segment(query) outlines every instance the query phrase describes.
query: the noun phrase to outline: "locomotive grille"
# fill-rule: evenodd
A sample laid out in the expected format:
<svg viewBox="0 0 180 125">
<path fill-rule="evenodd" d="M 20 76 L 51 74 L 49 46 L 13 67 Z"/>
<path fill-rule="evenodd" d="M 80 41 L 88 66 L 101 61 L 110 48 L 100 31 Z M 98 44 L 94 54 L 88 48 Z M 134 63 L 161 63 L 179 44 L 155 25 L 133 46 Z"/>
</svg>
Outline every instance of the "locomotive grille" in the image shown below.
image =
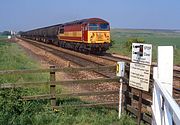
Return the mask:
<svg viewBox="0 0 180 125">
<path fill-rule="evenodd" d="M 98 41 L 103 41 L 104 39 L 103 40 L 103 35 L 101 33 L 97 33 L 97 37 Z"/>
</svg>

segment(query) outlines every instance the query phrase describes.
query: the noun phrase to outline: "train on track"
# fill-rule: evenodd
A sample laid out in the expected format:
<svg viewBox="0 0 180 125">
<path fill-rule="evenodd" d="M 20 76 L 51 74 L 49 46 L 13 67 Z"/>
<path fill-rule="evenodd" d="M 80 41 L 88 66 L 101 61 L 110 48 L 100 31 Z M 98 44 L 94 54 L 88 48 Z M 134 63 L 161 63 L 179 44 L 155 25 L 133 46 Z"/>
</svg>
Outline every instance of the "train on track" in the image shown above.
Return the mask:
<svg viewBox="0 0 180 125">
<path fill-rule="evenodd" d="M 88 53 L 97 53 L 95 54 L 107 52 L 105 51 L 108 50 L 111 45 L 110 40 L 110 26 L 108 22 L 102 19 L 98 18 L 91 18 L 87 19 L 84 19 L 66 23 L 36 29 L 28 31 L 22 33 L 21 36 L 22 37 L 29 39 L 35 40 L 46 43 L 51 43 L 61 47 L 77 51 Z"/>
</svg>

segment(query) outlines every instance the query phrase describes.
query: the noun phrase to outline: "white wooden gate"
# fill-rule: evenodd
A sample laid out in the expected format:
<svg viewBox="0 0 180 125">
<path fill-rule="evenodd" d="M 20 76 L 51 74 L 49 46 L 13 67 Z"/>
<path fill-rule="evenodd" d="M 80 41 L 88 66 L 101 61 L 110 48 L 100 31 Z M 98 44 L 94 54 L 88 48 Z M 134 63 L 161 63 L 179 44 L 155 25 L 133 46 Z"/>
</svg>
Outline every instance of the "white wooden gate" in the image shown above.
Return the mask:
<svg viewBox="0 0 180 125">
<path fill-rule="evenodd" d="M 158 49 L 158 67 L 154 67 L 153 72 L 154 85 L 153 94 L 152 114 L 153 115 L 152 122 L 153 125 L 171 125 L 175 124 L 176 125 L 180 125 L 180 108 L 179 106 L 175 101 L 172 96 L 173 84 L 173 47 L 171 46 L 159 46 Z"/>
</svg>

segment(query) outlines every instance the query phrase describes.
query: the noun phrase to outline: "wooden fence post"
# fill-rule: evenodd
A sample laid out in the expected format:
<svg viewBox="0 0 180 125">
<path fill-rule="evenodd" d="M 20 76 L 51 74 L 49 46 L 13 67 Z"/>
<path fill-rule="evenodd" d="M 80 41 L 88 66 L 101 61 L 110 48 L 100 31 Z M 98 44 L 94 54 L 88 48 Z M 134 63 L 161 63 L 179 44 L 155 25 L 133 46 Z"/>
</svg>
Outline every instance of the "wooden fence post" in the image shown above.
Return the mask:
<svg viewBox="0 0 180 125">
<path fill-rule="evenodd" d="M 127 114 L 128 112 L 128 105 L 130 105 L 131 107 L 132 103 L 131 99 L 129 95 L 131 95 L 128 93 L 131 93 L 131 88 L 127 83 L 126 86 L 126 90 L 124 96 L 124 108 Z"/>
<path fill-rule="evenodd" d="M 139 96 L 138 109 L 139 107 L 138 116 L 138 125 L 140 125 L 141 121 L 141 115 L 142 101 L 142 90 L 139 90 Z"/>
<path fill-rule="evenodd" d="M 56 85 L 52 85 L 52 82 L 56 81 L 55 80 L 55 73 L 56 72 L 52 71 L 50 73 L 50 80 L 51 84 L 50 82 L 50 87 L 51 101 L 51 106 L 56 106 L 56 99 L 55 95 L 56 91 L 55 89 Z M 50 66 L 50 69 L 55 69 L 55 66 Z"/>
</svg>

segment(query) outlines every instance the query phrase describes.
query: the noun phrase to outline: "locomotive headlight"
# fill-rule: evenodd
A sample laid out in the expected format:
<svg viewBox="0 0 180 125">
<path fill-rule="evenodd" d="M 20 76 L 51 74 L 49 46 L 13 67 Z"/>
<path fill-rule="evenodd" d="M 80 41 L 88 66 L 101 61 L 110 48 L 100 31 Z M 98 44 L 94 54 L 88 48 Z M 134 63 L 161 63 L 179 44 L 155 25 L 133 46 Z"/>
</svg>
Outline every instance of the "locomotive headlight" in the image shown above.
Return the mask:
<svg viewBox="0 0 180 125">
<path fill-rule="evenodd" d="M 110 34 L 108 33 L 106 33 L 105 36 L 107 40 L 110 40 Z"/>
<path fill-rule="evenodd" d="M 95 33 L 91 32 L 90 35 L 90 41 L 94 41 L 95 35 Z"/>
<path fill-rule="evenodd" d="M 90 37 L 92 40 L 93 36 L 93 33 L 90 33 Z"/>
<path fill-rule="evenodd" d="M 109 37 L 109 33 L 106 33 L 106 36 Z"/>
<path fill-rule="evenodd" d="M 93 33 L 90 33 L 90 41 L 92 41 L 93 37 Z"/>
<path fill-rule="evenodd" d="M 94 33 L 90 33 L 90 37 L 92 38 L 96 35 Z"/>
</svg>

